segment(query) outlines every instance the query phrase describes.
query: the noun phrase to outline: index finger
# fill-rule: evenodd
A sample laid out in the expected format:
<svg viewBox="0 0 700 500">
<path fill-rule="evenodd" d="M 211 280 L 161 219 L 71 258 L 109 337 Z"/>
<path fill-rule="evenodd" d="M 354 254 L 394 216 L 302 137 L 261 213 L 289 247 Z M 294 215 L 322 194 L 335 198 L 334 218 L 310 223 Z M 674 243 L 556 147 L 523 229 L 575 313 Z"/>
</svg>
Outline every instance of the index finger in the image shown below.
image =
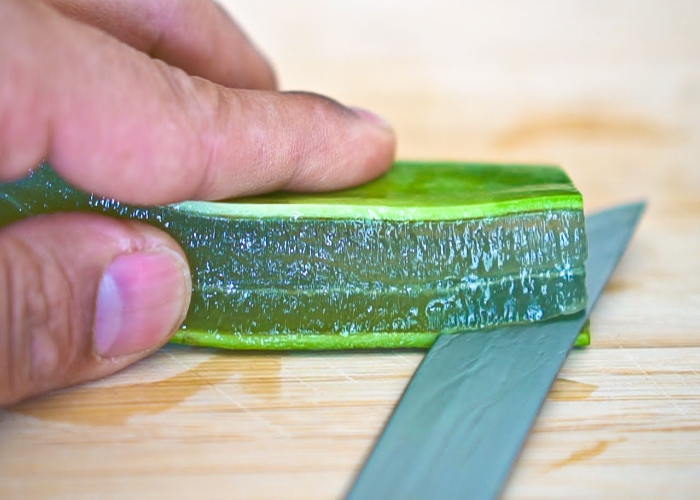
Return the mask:
<svg viewBox="0 0 700 500">
<path fill-rule="evenodd" d="M 218 199 L 280 189 L 319 190 L 343 188 L 367 181 L 389 168 L 394 156 L 394 135 L 386 125 L 363 112 L 357 113 L 330 100 L 311 95 L 228 89 L 185 73 L 130 48 L 100 32 L 60 16 L 40 3 L 13 1 L 2 3 L 7 26 L 0 33 L 0 59 L 11 78 L 3 78 L 0 94 L 0 174 L 7 179 L 20 176 L 45 156 L 65 179 L 84 190 L 138 204 L 163 204 L 189 199 Z"/>
<path fill-rule="evenodd" d="M 170 65 L 179 67 L 192 76 L 199 76 L 228 87 L 240 88 L 275 89 L 275 78 L 270 65 L 222 8 L 209 0 L 43 0 L 64 15 L 102 30 L 123 42 Z"/>
</svg>

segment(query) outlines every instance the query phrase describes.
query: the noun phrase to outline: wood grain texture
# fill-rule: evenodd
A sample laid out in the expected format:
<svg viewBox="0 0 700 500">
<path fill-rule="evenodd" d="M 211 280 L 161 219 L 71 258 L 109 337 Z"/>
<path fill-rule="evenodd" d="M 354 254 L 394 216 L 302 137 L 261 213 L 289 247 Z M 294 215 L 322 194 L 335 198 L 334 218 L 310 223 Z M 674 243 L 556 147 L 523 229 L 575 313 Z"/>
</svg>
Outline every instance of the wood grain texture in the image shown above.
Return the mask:
<svg viewBox="0 0 700 500">
<path fill-rule="evenodd" d="M 639 231 L 593 315 L 593 346 L 569 356 L 503 495 L 509 499 L 578 498 L 698 498 L 700 487 L 700 137 L 700 3 L 693 1 L 531 1 L 514 4 L 451 0 L 323 2 L 316 0 L 254 2 L 243 0 L 225 3 L 276 63 L 283 88 L 320 91 L 347 103 L 374 108 L 396 125 L 401 158 L 547 162 L 563 164 L 581 189 L 589 210 L 643 197 L 651 203 Z M 423 354 L 416 352 L 307 354 L 242 354 L 169 346 L 153 357 L 107 380 L 74 388 L 0 412 L 0 498 L 288 498 L 311 499 L 338 498 L 349 485 Z"/>
</svg>

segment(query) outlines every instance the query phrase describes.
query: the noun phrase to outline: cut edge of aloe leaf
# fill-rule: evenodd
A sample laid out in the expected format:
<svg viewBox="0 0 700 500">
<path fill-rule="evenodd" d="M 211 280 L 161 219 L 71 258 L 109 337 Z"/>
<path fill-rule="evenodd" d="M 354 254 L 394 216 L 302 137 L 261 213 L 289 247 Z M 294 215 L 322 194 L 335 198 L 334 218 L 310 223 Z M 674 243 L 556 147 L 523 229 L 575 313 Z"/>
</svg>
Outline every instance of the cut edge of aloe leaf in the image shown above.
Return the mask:
<svg viewBox="0 0 700 500">
<path fill-rule="evenodd" d="M 517 213 L 583 209 L 583 198 L 562 168 L 549 165 L 524 165 L 436 162 L 398 161 L 385 175 L 367 184 L 339 191 L 312 194 L 281 192 L 216 202 L 202 201 L 188 201 L 170 206 L 175 210 L 211 217 L 234 218 L 283 218 L 387 220 L 403 221 L 454 220 L 494 217 Z"/>
<path fill-rule="evenodd" d="M 561 210 L 577 210 L 583 208 L 581 197 L 569 195 L 548 196 L 474 205 L 411 208 L 406 207 L 354 205 L 350 204 L 330 206 L 326 204 L 303 204 L 299 203 L 277 204 L 267 204 L 229 203 L 198 201 L 189 201 L 170 206 L 175 210 L 213 217 L 240 218 L 289 218 L 334 219 L 388 220 L 399 221 L 442 220 L 456 220 L 503 216 L 515 213 L 538 212 Z"/>
<path fill-rule="evenodd" d="M 441 333 L 430 332 L 422 333 L 415 332 L 409 333 L 384 332 L 356 333 L 346 336 L 322 334 L 286 334 L 264 335 L 259 334 L 251 335 L 198 331 L 197 330 L 179 330 L 171 340 L 173 343 L 204 347 L 219 348 L 234 350 L 278 350 L 283 351 L 374 349 L 427 349 L 431 347 Z M 588 322 L 576 339 L 574 347 L 580 348 L 590 345 L 590 328 Z M 469 335 L 469 333 L 455 333 L 455 335 Z"/>
</svg>

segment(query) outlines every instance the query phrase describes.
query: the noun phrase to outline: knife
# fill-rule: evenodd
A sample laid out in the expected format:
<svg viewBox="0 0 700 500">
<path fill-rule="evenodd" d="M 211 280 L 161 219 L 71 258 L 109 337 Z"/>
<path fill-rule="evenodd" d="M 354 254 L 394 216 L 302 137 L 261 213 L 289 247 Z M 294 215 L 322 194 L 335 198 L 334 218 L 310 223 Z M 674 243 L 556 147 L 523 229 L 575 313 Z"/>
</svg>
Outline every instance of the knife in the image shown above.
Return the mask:
<svg viewBox="0 0 700 500">
<path fill-rule="evenodd" d="M 420 365 L 349 493 L 347 500 L 382 499 L 492 499 L 498 496 L 553 382 L 576 338 L 624 251 L 645 208 L 645 204 L 641 202 L 609 209 L 586 218 L 586 225 L 589 247 L 586 282 L 589 301 L 586 310 L 554 321 L 501 328 L 496 330 L 440 336 Z"/>
</svg>

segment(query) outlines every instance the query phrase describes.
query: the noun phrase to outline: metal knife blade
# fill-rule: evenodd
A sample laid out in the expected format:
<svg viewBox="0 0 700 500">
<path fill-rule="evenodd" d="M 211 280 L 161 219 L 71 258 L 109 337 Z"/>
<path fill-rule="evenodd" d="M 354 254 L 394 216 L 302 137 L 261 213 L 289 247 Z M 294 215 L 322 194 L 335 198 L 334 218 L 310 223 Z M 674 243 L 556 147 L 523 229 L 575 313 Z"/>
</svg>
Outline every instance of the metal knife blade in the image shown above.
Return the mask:
<svg viewBox="0 0 700 500">
<path fill-rule="evenodd" d="M 615 207 L 586 218 L 589 252 L 587 267 L 587 287 L 589 302 L 586 311 L 553 321 L 460 335 L 442 335 L 434 344 L 418 369 L 348 495 L 347 499 L 489 499 L 497 497 L 558 372 L 597 299 L 622 255 L 645 208 L 644 202 Z"/>
</svg>

